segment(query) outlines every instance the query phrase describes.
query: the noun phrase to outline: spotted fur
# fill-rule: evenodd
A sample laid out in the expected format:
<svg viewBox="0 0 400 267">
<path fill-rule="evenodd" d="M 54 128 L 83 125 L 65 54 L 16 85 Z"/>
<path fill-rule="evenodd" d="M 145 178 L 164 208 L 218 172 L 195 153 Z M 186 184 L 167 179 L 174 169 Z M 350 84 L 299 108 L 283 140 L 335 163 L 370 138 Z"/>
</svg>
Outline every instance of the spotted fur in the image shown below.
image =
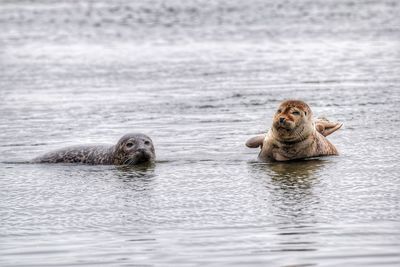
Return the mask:
<svg viewBox="0 0 400 267">
<path fill-rule="evenodd" d="M 338 152 L 334 145 L 329 142 L 325 137 L 330 134 L 339 129 L 342 125 L 341 123 L 333 123 L 324 118 L 313 120 L 313 114 L 310 108 L 305 102 L 296 100 L 289 100 L 280 104 L 274 117 L 273 124 L 270 130 L 264 135 L 257 136 L 250 139 L 246 142 L 247 146 L 253 148 L 261 146 L 261 150 L 258 157 L 262 161 L 271 161 L 269 160 L 283 161 L 313 157 L 333 155 L 338 155 Z"/>
<path fill-rule="evenodd" d="M 147 136 L 143 134 L 127 134 L 120 139 L 116 145 L 84 145 L 72 146 L 52 151 L 45 154 L 32 160 L 33 163 L 75 163 L 95 165 L 132 165 L 147 162 L 155 161 L 155 153 L 154 146 L 151 139 Z"/>
</svg>

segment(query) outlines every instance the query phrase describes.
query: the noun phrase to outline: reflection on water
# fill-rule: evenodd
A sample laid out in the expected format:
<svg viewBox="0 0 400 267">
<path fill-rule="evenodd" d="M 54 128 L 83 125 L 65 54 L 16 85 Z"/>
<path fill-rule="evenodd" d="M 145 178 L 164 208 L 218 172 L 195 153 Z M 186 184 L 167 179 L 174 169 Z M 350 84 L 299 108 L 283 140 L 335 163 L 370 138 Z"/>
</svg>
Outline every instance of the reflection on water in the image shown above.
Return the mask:
<svg viewBox="0 0 400 267">
<path fill-rule="evenodd" d="M 290 222 L 300 223 L 314 221 L 314 213 L 319 211 L 319 193 L 315 192 L 313 187 L 318 186 L 319 180 L 323 177 L 320 173 L 330 161 L 322 159 L 311 159 L 309 160 L 303 160 L 288 162 L 254 163 L 249 164 L 252 175 L 262 179 L 262 182 L 269 194 L 267 201 L 270 206 L 270 210 L 274 215 L 281 223 L 286 224 Z"/>
<path fill-rule="evenodd" d="M 138 166 L 117 166 L 116 168 L 115 175 L 117 179 L 123 182 L 125 186 L 133 190 L 138 192 L 143 191 L 150 190 L 156 178 L 155 171 L 155 164 L 143 164 Z"/>
<path fill-rule="evenodd" d="M 149 174 L 154 173 L 155 165 L 156 167 L 155 163 L 144 163 L 146 164 L 132 165 L 127 165 L 115 166 L 115 168 L 118 172 L 117 173 L 118 177 L 130 179 L 140 178 L 144 176 L 149 176 Z"/>
<path fill-rule="evenodd" d="M 329 164 L 329 161 L 322 159 L 311 159 L 309 160 L 303 160 L 287 162 L 276 162 L 265 164 L 259 164 L 258 166 L 265 171 L 268 175 L 272 177 L 272 181 L 277 184 L 281 183 L 283 187 L 303 187 L 310 188 L 311 184 L 315 178 L 319 176 L 317 171 L 324 167 L 325 164 Z"/>
<path fill-rule="evenodd" d="M 399 2 L 390 0 L 352 1 L 320 0 L 279 2 L 270 0 L 228 1 L 95 1 L 83 2 L 38 0 L 34 1 L 0 1 L 0 266 L 126 266 L 130 265 L 193 266 L 396 266 L 400 265 L 400 196 L 398 118 L 400 97 Z M 344 127 L 327 138 L 341 151 L 341 156 L 284 163 L 255 163 L 257 150 L 245 148 L 244 141 L 267 130 L 279 101 L 288 98 L 300 98 L 309 103 L 316 115 L 344 122 Z M 18 164 L 58 147 L 88 143 L 111 143 L 127 132 L 142 132 L 151 136 L 156 148 L 158 160 L 155 165 L 129 167 L 34 164 Z"/>
</svg>

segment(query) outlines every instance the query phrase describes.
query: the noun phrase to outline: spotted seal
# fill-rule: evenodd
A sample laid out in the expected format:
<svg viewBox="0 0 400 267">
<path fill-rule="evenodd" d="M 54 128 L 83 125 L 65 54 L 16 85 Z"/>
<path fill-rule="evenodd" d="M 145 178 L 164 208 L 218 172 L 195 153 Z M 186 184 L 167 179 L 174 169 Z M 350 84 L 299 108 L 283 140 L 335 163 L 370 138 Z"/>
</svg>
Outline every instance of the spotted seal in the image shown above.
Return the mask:
<svg viewBox="0 0 400 267">
<path fill-rule="evenodd" d="M 129 133 L 120 138 L 116 145 L 80 145 L 67 147 L 52 151 L 33 159 L 31 163 L 76 163 L 96 165 L 134 165 L 147 162 L 153 162 L 155 159 L 155 150 L 152 140 L 146 135 L 139 133 Z"/>
<path fill-rule="evenodd" d="M 251 148 L 262 147 L 258 157 L 262 161 L 271 161 L 269 160 L 284 161 L 319 156 L 338 155 L 338 152 L 334 145 L 329 142 L 325 137 L 339 129 L 342 125 L 342 123 L 331 122 L 325 118 L 320 118 L 314 121 L 312 112 L 310 108 L 305 102 L 297 100 L 288 100 L 281 103 L 274 117 L 272 127 L 265 135 L 261 135 L 251 138 L 246 142 L 246 146 Z"/>
</svg>

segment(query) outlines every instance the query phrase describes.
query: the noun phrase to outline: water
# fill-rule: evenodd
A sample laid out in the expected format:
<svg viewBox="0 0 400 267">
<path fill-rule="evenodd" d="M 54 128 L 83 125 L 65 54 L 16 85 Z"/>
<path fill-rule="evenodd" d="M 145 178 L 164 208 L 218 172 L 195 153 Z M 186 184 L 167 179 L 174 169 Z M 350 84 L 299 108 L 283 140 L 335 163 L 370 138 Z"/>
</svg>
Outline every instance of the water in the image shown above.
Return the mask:
<svg viewBox="0 0 400 267">
<path fill-rule="evenodd" d="M 255 1 L 151 1 L 132 3 L 121 1 L 100 1 L 83 3 L 42 1 L 1 1 L 0 6 L 0 185 L 0 266 L 154 266 L 400 266 L 400 169 L 399 165 L 400 59 L 400 4 L 396 1 Z M 255 161 L 258 151 L 246 148 L 243 143 L 252 136 L 266 131 L 279 102 L 288 98 L 300 98 L 309 103 L 315 114 L 343 122 L 345 127 L 328 138 L 341 152 L 340 156 L 299 162 L 262 164 Z M 114 143 L 126 132 L 144 132 L 154 139 L 158 161 L 156 165 L 148 168 L 118 168 L 111 166 L 89 166 L 16 164 L 58 147 L 87 143 Z"/>
</svg>

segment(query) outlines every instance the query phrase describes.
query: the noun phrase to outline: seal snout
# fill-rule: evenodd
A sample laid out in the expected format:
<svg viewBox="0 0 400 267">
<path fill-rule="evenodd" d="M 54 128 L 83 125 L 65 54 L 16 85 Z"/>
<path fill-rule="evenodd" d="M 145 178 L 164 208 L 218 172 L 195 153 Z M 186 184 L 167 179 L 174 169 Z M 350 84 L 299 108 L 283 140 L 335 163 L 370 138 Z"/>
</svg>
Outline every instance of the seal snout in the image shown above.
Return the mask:
<svg viewBox="0 0 400 267">
<path fill-rule="evenodd" d="M 133 156 L 133 161 L 135 164 L 147 162 L 151 160 L 152 159 L 152 155 L 151 151 L 148 150 L 144 148 L 141 148 L 137 149 Z"/>
<path fill-rule="evenodd" d="M 143 148 L 139 148 L 138 150 L 137 148 L 137 152 L 143 154 L 146 152 L 146 149 Z"/>
<path fill-rule="evenodd" d="M 144 148 L 139 148 L 138 150 L 137 148 L 136 154 L 135 152 L 136 157 L 145 159 L 147 160 L 151 158 L 151 152 L 148 150 Z"/>
<path fill-rule="evenodd" d="M 294 122 L 288 117 L 284 115 L 281 115 L 275 119 L 274 125 L 276 129 L 292 130 L 294 127 Z"/>
</svg>

